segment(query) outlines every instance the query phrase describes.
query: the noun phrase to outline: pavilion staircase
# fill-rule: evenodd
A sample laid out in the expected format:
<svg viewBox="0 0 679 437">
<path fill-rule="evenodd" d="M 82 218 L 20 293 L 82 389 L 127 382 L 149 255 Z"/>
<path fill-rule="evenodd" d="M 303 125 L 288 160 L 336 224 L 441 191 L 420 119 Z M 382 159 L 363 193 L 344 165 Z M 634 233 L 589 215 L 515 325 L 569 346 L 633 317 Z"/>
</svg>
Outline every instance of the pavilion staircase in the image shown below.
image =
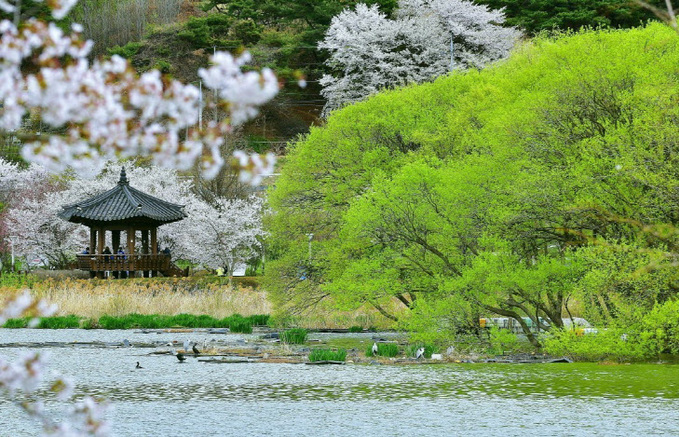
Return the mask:
<svg viewBox="0 0 679 437">
<path fill-rule="evenodd" d="M 188 268 L 182 269 L 175 264 L 169 260 L 167 267 L 163 270 L 159 270 L 163 276 L 170 277 L 184 277 L 188 276 Z"/>
</svg>

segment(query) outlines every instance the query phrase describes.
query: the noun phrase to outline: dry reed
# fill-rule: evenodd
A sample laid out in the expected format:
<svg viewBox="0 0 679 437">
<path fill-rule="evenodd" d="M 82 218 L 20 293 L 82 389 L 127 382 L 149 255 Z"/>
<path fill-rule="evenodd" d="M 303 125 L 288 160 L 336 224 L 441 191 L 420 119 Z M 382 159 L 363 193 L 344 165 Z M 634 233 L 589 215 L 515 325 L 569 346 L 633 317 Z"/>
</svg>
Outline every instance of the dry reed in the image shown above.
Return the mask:
<svg viewBox="0 0 679 437">
<path fill-rule="evenodd" d="M 95 281 L 66 279 L 42 281 L 33 285 L 32 290 L 35 297 L 43 298 L 50 303 L 57 304 L 59 308 L 57 315 L 75 314 L 82 317 L 97 318 L 103 315 L 120 316 L 134 313 L 174 315 L 183 313 L 199 315 L 207 315 L 217 318 L 224 318 L 236 313 L 246 316 L 257 314 L 270 314 L 272 309 L 265 292 L 242 288 L 234 289 L 224 285 L 212 283 L 200 284 L 190 281 Z M 12 294 L 15 290 L 0 290 L 0 295 Z"/>
</svg>

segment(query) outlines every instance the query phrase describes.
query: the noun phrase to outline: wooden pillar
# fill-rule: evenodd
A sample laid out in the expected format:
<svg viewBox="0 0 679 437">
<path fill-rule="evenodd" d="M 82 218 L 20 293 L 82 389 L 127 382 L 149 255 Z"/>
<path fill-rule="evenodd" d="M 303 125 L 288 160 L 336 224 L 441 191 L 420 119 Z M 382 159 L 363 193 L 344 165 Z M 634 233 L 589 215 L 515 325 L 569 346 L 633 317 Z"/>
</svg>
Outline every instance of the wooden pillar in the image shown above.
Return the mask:
<svg viewBox="0 0 679 437">
<path fill-rule="evenodd" d="M 90 234 L 89 253 L 91 254 L 96 253 L 96 245 L 97 231 L 94 227 L 90 227 Z"/>
<path fill-rule="evenodd" d="M 147 256 L 150 252 L 149 251 L 149 231 L 147 230 L 142 230 L 141 232 L 142 246 L 142 254 Z M 149 276 L 150 271 L 148 270 L 144 270 L 143 273 L 143 277 L 148 278 Z"/>
<path fill-rule="evenodd" d="M 141 231 L 142 245 L 142 253 L 144 254 L 148 254 L 150 253 L 149 248 L 149 231 L 147 230 L 143 230 Z"/>
<path fill-rule="evenodd" d="M 130 263 L 130 269 L 129 274 L 131 278 L 136 276 L 135 268 L 134 263 L 135 265 L 135 246 L 136 230 L 133 228 L 127 228 L 127 247 L 128 259 Z"/>
<path fill-rule="evenodd" d="M 121 230 L 112 230 L 112 246 L 113 258 L 117 264 L 120 261 L 116 254 L 117 254 L 120 247 L 120 242 Z M 114 278 L 118 279 L 120 276 L 120 270 L 116 270 L 112 272 Z"/>
<path fill-rule="evenodd" d="M 99 228 L 97 232 L 97 252 L 95 252 L 99 255 L 102 255 L 104 250 L 105 244 L 105 229 L 103 228 Z M 101 279 L 103 279 L 105 275 L 104 276 L 104 271 L 97 271 L 97 277 Z M 103 260 L 103 257 L 99 257 L 99 260 Z"/>
<path fill-rule="evenodd" d="M 151 254 L 155 256 L 159 255 L 158 254 L 157 237 L 157 228 L 153 228 L 150 230 L 150 234 Z M 156 270 L 152 270 L 151 273 L 152 277 L 157 277 L 158 275 L 158 271 Z M 155 264 L 156 260 L 154 260 L 154 266 Z"/>
<path fill-rule="evenodd" d="M 154 228 L 150 230 L 150 236 L 151 252 L 154 256 L 158 254 L 157 232 L 157 228 Z"/>
<path fill-rule="evenodd" d="M 114 254 L 117 253 L 120 247 L 120 241 L 121 231 L 119 230 L 113 230 L 112 233 L 112 250 Z"/>
<path fill-rule="evenodd" d="M 105 231 L 102 227 L 97 230 L 97 247 L 96 252 L 99 256 L 100 255 L 102 254 L 105 246 Z"/>
</svg>

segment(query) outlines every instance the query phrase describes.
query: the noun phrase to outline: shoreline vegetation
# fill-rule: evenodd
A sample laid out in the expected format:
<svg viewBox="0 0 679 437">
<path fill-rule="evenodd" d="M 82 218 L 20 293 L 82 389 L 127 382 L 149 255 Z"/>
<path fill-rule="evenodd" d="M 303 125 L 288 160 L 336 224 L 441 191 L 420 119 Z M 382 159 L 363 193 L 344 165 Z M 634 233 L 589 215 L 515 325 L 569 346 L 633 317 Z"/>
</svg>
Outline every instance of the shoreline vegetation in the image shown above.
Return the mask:
<svg viewBox="0 0 679 437">
<path fill-rule="evenodd" d="M 186 278 L 140 278 L 124 280 L 86 280 L 58 277 L 41 278 L 34 275 L 3 275 L 0 279 L 0 300 L 8 300 L 23 289 L 30 288 L 33 295 L 59 307 L 55 316 L 39 318 L 33 327 L 39 329 L 119 329 L 164 330 L 221 329 L 227 332 L 251 334 L 255 327 L 257 333 L 279 331 L 282 345 L 322 346 L 307 339 L 306 333 L 332 330 L 352 333 L 403 330 L 400 325 L 381 316 L 377 311 L 365 307 L 355 311 L 339 311 L 331 305 L 317 307 L 314 311 L 299 315 L 275 312 L 266 291 L 237 284 L 229 286 L 226 278 L 205 275 Z M 546 339 L 546 347 L 539 351 L 534 351 L 526 341 L 506 330 L 491 329 L 475 334 L 458 334 L 446 344 L 425 340 L 411 333 L 398 349 L 385 352 L 389 342 L 379 346 L 382 350 L 374 358 L 368 350 L 365 357 L 380 360 L 397 356 L 412 357 L 421 346 L 425 348 L 425 359 L 443 354 L 443 362 L 528 362 L 535 356 L 566 357 L 575 361 L 608 363 L 676 361 L 671 355 L 661 358 L 656 354 L 639 353 L 636 342 L 620 341 L 624 334 L 614 329 L 605 329 L 597 334 L 577 337 L 575 332 L 558 333 Z M 360 348 L 359 355 L 365 351 L 366 344 L 358 344 L 352 338 L 339 338 L 328 343 L 333 349 L 351 351 Z M 9 319 L 0 329 L 28 328 L 32 317 Z"/>
<path fill-rule="evenodd" d="M 42 318 L 39 327 L 50 329 L 66 328 L 141 329 L 150 329 L 180 327 L 193 328 L 227 328 L 232 318 L 247 320 L 253 317 L 267 317 L 269 326 L 279 328 L 330 329 L 368 329 L 387 330 L 395 328 L 393 322 L 384 318 L 375 310 L 364 308 L 354 311 L 339 311 L 330 305 L 320 306 L 305 314 L 277 314 L 267 292 L 257 287 L 257 283 L 251 280 L 229 286 L 227 278 L 212 276 L 195 276 L 187 278 L 143 278 L 116 280 L 93 280 L 53 277 L 42 279 L 34 275 L 1 275 L 0 280 L 0 301 L 4 301 L 23 289 L 29 289 L 34 297 L 58 306 L 58 310 L 54 317 Z M 7 322 L 12 327 L 26 327 L 28 318 Z M 254 326 L 268 323 L 256 322 Z"/>
</svg>

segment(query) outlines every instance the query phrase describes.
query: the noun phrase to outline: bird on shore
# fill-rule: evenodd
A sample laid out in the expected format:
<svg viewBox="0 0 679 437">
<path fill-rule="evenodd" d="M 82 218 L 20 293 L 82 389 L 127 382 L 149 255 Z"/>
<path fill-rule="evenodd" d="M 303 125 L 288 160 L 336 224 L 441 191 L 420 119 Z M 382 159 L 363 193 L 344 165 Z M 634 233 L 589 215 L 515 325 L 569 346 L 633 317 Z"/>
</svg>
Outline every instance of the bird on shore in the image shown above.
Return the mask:
<svg viewBox="0 0 679 437">
<path fill-rule="evenodd" d="M 184 352 L 188 352 L 189 350 L 190 345 L 190 341 L 188 340 L 186 340 L 183 342 Z"/>
<path fill-rule="evenodd" d="M 143 369 L 143 368 L 138 361 L 137 363 L 136 361 L 136 367 L 134 368 L 139 369 Z"/>
<path fill-rule="evenodd" d="M 417 349 L 415 356 L 416 359 L 424 358 L 425 347 L 421 347 Z"/>
<path fill-rule="evenodd" d="M 376 342 L 374 342 L 372 348 L 372 353 L 373 355 L 377 355 L 378 353 L 378 346 Z"/>
<path fill-rule="evenodd" d="M 184 353 L 178 352 L 174 349 L 173 350 L 172 348 L 171 353 L 176 356 L 180 363 L 183 363 L 186 359 L 185 355 L 183 354 Z"/>
<path fill-rule="evenodd" d="M 192 350 L 195 355 L 199 355 L 200 353 L 200 351 L 197 347 L 195 342 L 192 347 Z"/>
<path fill-rule="evenodd" d="M 131 347 L 131 344 L 128 339 L 124 339 L 123 342 L 124 347 Z"/>
</svg>

